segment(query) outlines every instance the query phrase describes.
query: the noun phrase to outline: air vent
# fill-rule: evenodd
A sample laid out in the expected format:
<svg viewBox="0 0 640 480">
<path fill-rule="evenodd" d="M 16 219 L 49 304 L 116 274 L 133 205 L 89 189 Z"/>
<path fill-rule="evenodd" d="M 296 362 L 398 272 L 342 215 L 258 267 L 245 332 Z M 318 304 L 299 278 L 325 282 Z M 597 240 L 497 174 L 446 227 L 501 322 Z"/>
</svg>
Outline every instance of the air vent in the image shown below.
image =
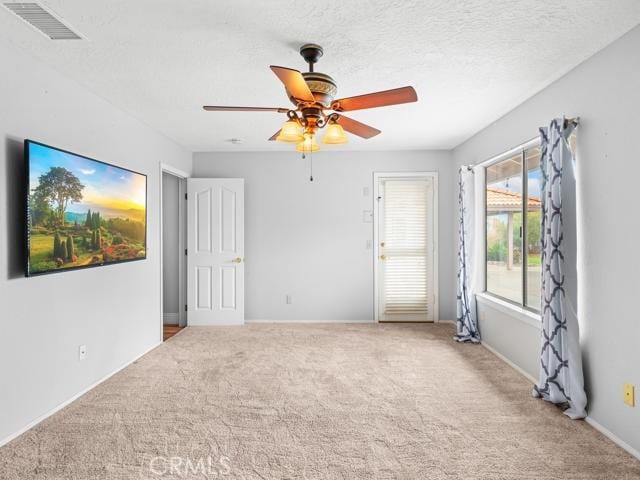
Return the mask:
<svg viewBox="0 0 640 480">
<path fill-rule="evenodd" d="M 52 14 L 37 3 L 13 2 L 2 2 L 5 7 L 52 40 L 75 40 L 83 38 L 73 31 Z"/>
</svg>

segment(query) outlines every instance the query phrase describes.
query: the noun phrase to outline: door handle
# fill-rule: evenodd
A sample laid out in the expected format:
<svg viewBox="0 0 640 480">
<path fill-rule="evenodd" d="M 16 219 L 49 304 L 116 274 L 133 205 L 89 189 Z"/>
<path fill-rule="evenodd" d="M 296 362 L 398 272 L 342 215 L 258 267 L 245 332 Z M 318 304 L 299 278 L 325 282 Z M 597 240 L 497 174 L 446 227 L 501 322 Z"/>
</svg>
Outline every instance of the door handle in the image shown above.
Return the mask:
<svg viewBox="0 0 640 480">
<path fill-rule="evenodd" d="M 386 258 L 386 255 L 383 254 L 379 256 L 380 260 L 384 260 L 382 261 L 386 260 L 387 256 Z"/>
<path fill-rule="evenodd" d="M 243 262 L 243 258 L 242 257 L 238 257 L 234 259 L 233 258 L 232 262 L 237 263 L 241 263 Z"/>
</svg>

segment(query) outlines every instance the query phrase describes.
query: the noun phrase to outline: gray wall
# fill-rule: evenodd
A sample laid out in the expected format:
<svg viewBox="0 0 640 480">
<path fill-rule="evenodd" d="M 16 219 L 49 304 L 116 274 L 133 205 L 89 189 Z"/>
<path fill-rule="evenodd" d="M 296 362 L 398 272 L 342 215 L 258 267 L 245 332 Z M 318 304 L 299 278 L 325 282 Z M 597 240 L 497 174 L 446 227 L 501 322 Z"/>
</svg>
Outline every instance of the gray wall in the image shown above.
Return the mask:
<svg viewBox="0 0 640 480">
<path fill-rule="evenodd" d="M 562 78 L 454 150 L 455 165 L 481 162 L 536 136 L 538 127 L 547 124 L 553 116 L 581 116 L 581 125 L 578 131 L 577 189 L 578 271 L 578 306 L 586 383 L 589 399 L 589 416 L 638 451 L 640 447 L 640 408 L 628 408 L 622 402 L 622 384 L 629 381 L 640 388 L 640 327 L 634 302 L 640 290 L 638 246 L 640 223 L 635 212 L 640 171 L 639 149 L 637 140 L 640 127 L 640 26 L 595 55 Z M 537 370 L 529 357 L 537 357 L 538 330 L 521 326 L 506 329 L 500 326 L 510 319 L 496 316 L 489 310 L 481 324 L 484 339 L 525 370 L 537 376 Z M 529 351 L 526 361 L 507 350 L 506 345 Z"/>
<path fill-rule="evenodd" d="M 179 178 L 164 171 L 162 175 L 163 229 L 163 305 L 164 323 L 173 324 L 178 324 L 179 304 L 179 202 Z"/>
<path fill-rule="evenodd" d="M 194 155 L 194 177 L 245 177 L 246 279 L 246 318 L 262 320 L 373 320 L 373 250 L 366 249 L 366 242 L 373 239 L 373 223 L 363 223 L 363 211 L 373 209 L 373 171 L 439 171 L 439 185 L 440 319 L 454 319 L 454 273 L 451 268 L 454 252 L 453 222 L 450 202 L 453 197 L 453 182 L 450 153 L 442 151 L 356 152 L 324 151 L 314 155 L 314 183 L 309 183 L 309 159 L 303 161 L 296 152 L 260 153 L 199 153 Z M 292 304 L 286 305 L 286 294 L 292 295 Z M 368 196 L 363 195 L 365 186 L 370 190 Z"/>
<path fill-rule="evenodd" d="M 165 162 L 187 171 L 191 169 L 191 154 L 88 91 L 10 45 L 0 42 L 0 57 L 2 61 L 0 132 L 3 144 L 0 156 L 0 442 L 152 347 L 160 341 L 159 162 Z M 148 174 L 148 259 L 141 261 L 30 278 L 23 277 L 24 168 L 22 142 L 25 137 L 30 138 Z M 78 359 L 78 347 L 81 343 L 87 345 L 87 357 L 81 363 Z"/>
<path fill-rule="evenodd" d="M 533 321 L 520 313 L 514 314 L 510 309 L 500 308 L 500 304 L 493 301 L 484 301 L 480 299 L 477 304 L 482 340 L 483 344 L 497 352 L 509 360 L 531 378 L 535 380 L 538 376 L 541 327 L 539 320 Z"/>
</svg>

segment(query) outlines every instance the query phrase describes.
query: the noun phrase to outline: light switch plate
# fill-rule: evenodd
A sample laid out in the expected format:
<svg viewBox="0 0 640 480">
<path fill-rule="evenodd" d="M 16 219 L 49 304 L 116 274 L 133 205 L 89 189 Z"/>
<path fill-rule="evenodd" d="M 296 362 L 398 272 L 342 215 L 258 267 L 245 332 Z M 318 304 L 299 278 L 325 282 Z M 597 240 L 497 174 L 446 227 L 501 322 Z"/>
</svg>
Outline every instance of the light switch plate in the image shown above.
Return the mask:
<svg viewBox="0 0 640 480">
<path fill-rule="evenodd" d="M 81 361 L 85 359 L 86 357 L 87 352 L 86 345 L 80 345 L 78 349 L 78 354 L 80 362 Z"/>
<path fill-rule="evenodd" d="M 636 406 L 635 405 L 635 392 L 634 385 L 629 383 L 625 383 L 627 384 L 624 384 L 624 403 L 632 407 Z"/>
<path fill-rule="evenodd" d="M 366 223 L 372 223 L 373 221 L 373 212 L 370 210 L 367 210 L 363 211 L 363 222 Z"/>
</svg>

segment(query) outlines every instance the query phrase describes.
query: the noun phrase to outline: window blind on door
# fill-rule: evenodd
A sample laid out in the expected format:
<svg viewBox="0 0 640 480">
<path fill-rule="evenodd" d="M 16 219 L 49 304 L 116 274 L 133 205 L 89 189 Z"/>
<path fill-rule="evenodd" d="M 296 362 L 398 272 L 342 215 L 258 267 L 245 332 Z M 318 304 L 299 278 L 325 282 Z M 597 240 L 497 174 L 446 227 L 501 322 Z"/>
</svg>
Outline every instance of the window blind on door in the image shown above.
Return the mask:
<svg viewBox="0 0 640 480">
<path fill-rule="evenodd" d="M 430 247 L 433 241 L 431 228 L 430 207 L 432 200 L 432 179 L 412 179 L 386 180 L 384 187 L 384 234 L 382 251 L 385 257 L 384 266 L 383 302 L 385 315 L 430 315 L 432 286 L 428 284 L 432 262 Z"/>
</svg>

